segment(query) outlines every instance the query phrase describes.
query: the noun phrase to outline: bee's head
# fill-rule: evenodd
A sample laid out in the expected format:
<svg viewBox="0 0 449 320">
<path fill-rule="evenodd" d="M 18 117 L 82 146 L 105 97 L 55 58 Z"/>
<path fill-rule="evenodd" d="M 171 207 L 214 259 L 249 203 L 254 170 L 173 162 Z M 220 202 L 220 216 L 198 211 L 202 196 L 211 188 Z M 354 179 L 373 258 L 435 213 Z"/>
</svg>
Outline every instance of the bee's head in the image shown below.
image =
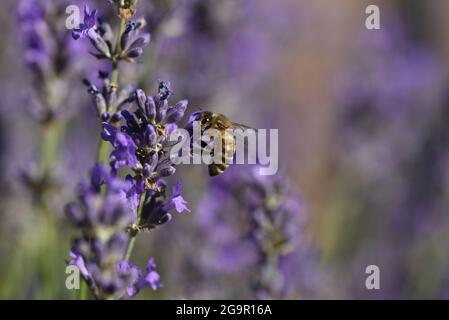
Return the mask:
<svg viewBox="0 0 449 320">
<path fill-rule="evenodd" d="M 204 111 L 206 112 L 202 112 L 199 118 L 199 121 L 200 119 L 202 125 L 205 125 L 211 122 L 213 118 L 213 114 L 212 112 Z"/>
</svg>

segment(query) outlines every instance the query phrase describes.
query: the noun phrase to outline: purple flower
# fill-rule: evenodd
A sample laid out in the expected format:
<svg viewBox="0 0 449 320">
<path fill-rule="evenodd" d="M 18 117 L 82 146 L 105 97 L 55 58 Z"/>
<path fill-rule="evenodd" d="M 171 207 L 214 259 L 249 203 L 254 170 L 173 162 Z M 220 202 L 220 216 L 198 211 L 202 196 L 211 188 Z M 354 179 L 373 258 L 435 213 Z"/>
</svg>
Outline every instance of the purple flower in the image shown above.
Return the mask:
<svg viewBox="0 0 449 320">
<path fill-rule="evenodd" d="M 136 211 L 138 207 L 139 203 L 139 197 L 144 191 L 144 179 L 138 177 L 138 178 L 134 179 L 131 175 L 127 175 L 125 179 L 126 191 L 126 197 L 129 201 L 133 209 L 133 211 Z"/>
<path fill-rule="evenodd" d="M 66 205 L 66 216 L 81 230 L 81 236 L 74 240 L 70 255 L 71 259 L 68 263 L 78 266 L 84 279 L 95 297 L 99 299 L 117 299 L 134 296 L 145 287 L 150 287 L 154 290 L 162 286 L 153 257 L 149 260 L 144 273 L 128 260 L 132 248 L 132 240 L 141 230 L 153 228 L 170 220 L 171 216 L 169 210 L 174 209 L 179 212 L 188 211 L 187 203 L 182 196 L 180 182 L 173 187 L 171 196 L 166 195 L 167 185 L 162 178 L 174 175 L 176 168 L 166 156 L 170 145 L 166 143 L 167 136 L 177 128 L 177 122 L 181 120 L 187 107 L 187 101 L 183 100 L 172 107 L 168 105 L 168 98 L 173 94 L 169 82 L 159 81 L 157 94 L 152 97 L 131 86 L 119 90 L 116 76 L 109 78 L 108 72 L 100 71 L 99 78 L 104 82 L 101 87 L 88 80 L 83 81 L 94 101 L 98 116 L 102 121 L 101 138 L 112 145 L 113 149 L 110 155 L 110 171 L 100 164 L 92 169 L 89 182 L 81 184 L 77 201 Z M 128 21 L 134 13 L 134 2 L 119 3 L 114 1 L 117 6 L 119 16 L 126 19 L 126 27 L 122 34 L 117 35 L 120 41 L 116 49 L 112 42 L 114 38 L 110 27 L 101 19 L 97 19 L 96 10 L 90 11 L 86 5 L 83 24 L 72 33 L 73 39 L 88 38 L 96 50 L 95 56 L 100 59 L 108 59 L 113 65 L 113 72 L 117 71 L 118 62 L 123 61 L 131 62 L 142 54 L 143 48 L 150 42 L 150 35 L 141 31 L 146 23 L 142 20 Z M 124 179 L 120 178 L 119 170 L 123 168 L 129 172 Z M 133 103 L 137 108 L 133 112 L 129 111 Z"/>
<path fill-rule="evenodd" d="M 78 198 L 78 203 L 69 203 L 66 207 L 66 213 L 69 219 L 79 227 L 85 229 L 88 234 L 101 236 L 107 236 L 116 230 L 119 231 L 124 230 L 128 225 L 134 221 L 133 203 L 134 199 L 130 192 L 131 186 L 108 173 L 105 167 L 101 165 L 96 165 L 91 172 L 91 180 L 89 184 L 85 183 L 80 186 L 80 192 Z M 106 188 L 103 195 L 101 188 Z"/>
<path fill-rule="evenodd" d="M 119 262 L 117 266 L 118 270 L 120 274 L 132 274 L 134 280 L 127 288 L 127 293 L 128 297 L 132 297 L 138 294 L 142 289 L 146 287 L 151 287 L 154 291 L 163 286 L 160 281 L 160 276 L 156 270 L 156 265 L 152 256 L 148 261 L 145 274 L 139 268 L 128 261 L 124 260 Z"/>
<path fill-rule="evenodd" d="M 106 141 L 110 142 L 114 148 L 114 149 L 110 156 L 111 166 L 115 171 L 125 166 L 133 169 L 137 169 L 138 161 L 136 154 L 137 148 L 133 140 L 130 136 L 123 132 L 119 132 L 116 128 L 109 124 L 104 122 L 103 127 L 102 138 Z"/>
<path fill-rule="evenodd" d="M 50 51 L 48 47 L 48 43 L 45 39 L 49 34 L 48 26 L 45 19 L 45 6 L 40 1 L 34 0 L 24 0 L 20 2 L 18 10 L 18 17 L 20 29 L 23 36 L 25 50 L 24 55 L 26 64 L 32 68 L 37 68 L 42 69 L 49 66 L 50 60 Z"/>
<path fill-rule="evenodd" d="M 37 0 L 21 0 L 18 9 L 18 13 L 19 23 L 23 25 L 29 24 L 31 25 L 44 19 L 45 13 L 45 9 L 41 2 Z"/>
<path fill-rule="evenodd" d="M 121 260 L 117 265 L 117 269 L 119 274 L 121 275 L 125 275 L 129 274 L 133 275 L 133 279 L 135 279 L 134 281 L 129 283 L 126 289 L 126 292 L 127 296 L 132 297 L 136 295 L 139 291 L 139 290 L 136 285 L 137 285 L 139 281 L 137 280 L 142 277 L 142 273 L 140 269 L 139 268 L 128 261 L 124 260 Z"/>
<path fill-rule="evenodd" d="M 98 165 L 93 168 L 91 172 L 90 182 L 92 190 L 98 193 L 100 190 L 101 186 L 108 182 L 107 181 L 109 177 L 109 173 L 106 167 L 101 165 Z"/>
<path fill-rule="evenodd" d="M 129 176 L 123 181 L 108 172 L 104 166 L 98 165 L 91 170 L 90 183 L 81 184 L 78 203 L 69 203 L 66 208 L 67 217 L 82 231 L 83 236 L 75 239 L 70 255 L 71 259 L 68 264 L 77 266 L 82 276 L 96 297 L 102 299 L 129 297 L 136 295 L 143 287 L 150 286 L 154 290 L 160 287 L 159 276 L 155 268 L 154 260 L 150 258 L 145 275 L 138 267 L 123 259 L 127 245 L 128 235 L 126 231 L 135 221 L 135 215 L 138 205 L 138 195 L 142 193 L 144 188 L 142 179 L 135 179 Z"/>
<path fill-rule="evenodd" d="M 71 259 L 68 263 L 69 265 L 73 265 L 77 267 L 78 267 L 79 270 L 82 277 L 86 279 L 90 277 L 89 273 L 85 265 L 85 263 L 83 257 L 79 254 L 75 253 L 74 251 L 70 251 L 70 255 Z"/>
<path fill-rule="evenodd" d="M 108 43 L 98 32 L 93 29 L 89 29 L 87 32 L 88 37 L 91 43 L 98 52 L 99 53 L 93 55 L 99 59 L 111 59 L 112 55 L 110 42 Z"/>
<path fill-rule="evenodd" d="M 98 20 L 98 26 L 97 23 L 97 12 L 95 9 L 89 12 L 89 8 L 85 5 L 84 12 L 84 21 L 80 25 L 80 27 L 72 32 L 73 39 L 77 40 L 81 38 L 88 38 L 97 51 L 98 52 L 93 55 L 100 59 L 107 59 L 111 60 L 115 59 L 132 62 L 143 53 L 143 49 L 150 41 L 150 35 L 141 31 L 146 24 L 145 20 L 141 19 L 137 21 L 128 21 L 124 31 L 120 36 L 120 52 L 114 52 L 112 48 L 113 46 L 112 32 L 110 26 L 101 19 Z"/>
<path fill-rule="evenodd" d="M 142 273 L 140 269 L 129 262 L 122 259 L 126 246 L 126 241 L 127 237 L 125 232 L 113 234 L 108 240 L 102 241 L 95 238 L 85 238 L 76 240 L 70 254 L 72 259 L 67 263 L 78 267 L 83 278 L 86 282 L 96 298 L 101 299 L 119 299 L 127 296 L 131 297 L 137 294 L 143 288 Z"/>
<path fill-rule="evenodd" d="M 154 258 L 151 257 L 148 262 L 147 265 L 146 270 L 146 274 L 143 278 L 143 281 L 144 285 L 150 286 L 153 290 L 155 290 L 160 287 L 162 287 L 162 285 L 160 281 L 160 276 L 156 271 L 156 265 L 154 261 Z"/>
<path fill-rule="evenodd" d="M 81 38 L 88 38 L 93 46 L 98 52 L 92 54 L 99 59 L 112 59 L 112 32 L 110 31 L 110 27 L 106 22 L 100 21 L 99 25 L 96 24 L 97 20 L 97 11 L 98 10 L 94 9 L 90 12 L 87 4 L 84 8 L 84 19 L 83 23 L 81 23 L 79 28 L 72 31 L 72 37 L 75 41 Z"/>
<path fill-rule="evenodd" d="M 84 85 L 88 88 L 88 93 L 92 96 L 97 115 L 102 121 L 110 123 L 116 123 L 121 120 L 120 110 L 129 105 L 130 100 L 130 96 L 135 90 L 135 85 L 130 85 L 118 90 L 111 90 L 111 84 L 109 78 L 109 73 L 103 71 L 99 71 L 98 74 L 103 86 L 101 90 L 93 83 L 85 78 L 83 81 Z"/>
<path fill-rule="evenodd" d="M 181 195 L 181 184 L 179 182 L 173 186 L 172 194 L 167 200 L 166 189 L 166 185 L 165 180 L 159 179 L 156 184 L 155 188 L 152 190 L 148 190 L 145 196 L 144 206 L 140 220 L 140 224 L 142 228 L 151 229 L 170 221 L 173 216 L 168 212 L 174 208 L 179 213 L 186 211 L 191 211 L 186 207 L 187 203 Z"/>
<path fill-rule="evenodd" d="M 23 51 L 23 59 L 33 78 L 32 86 L 34 90 L 27 90 L 29 94 L 27 106 L 29 114 L 41 123 L 48 123 L 75 112 L 84 102 L 80 99 L 76 89 L 79 81 L 78 76 L 86 66 L 87 62 L 82 60 L 74 61 L 80 52 L 80 45 L 74 45 L 69 32 L 56 32 L 60 29 L 60 17 L 57 13 L 63 11 L 67 5 L 66 0 L 51 4 L 47 1 L 37 0 L 21 0 L 18 5 L 18 36 L 22 43 Z"/>
<path fill-rule="evenodd" d="M 175 106 L 167 111 L 166 122 L 169 123 L 174 123 L 179 121 L 182 119 L 187 108 L 188 103 L 187 100 L 183 100 L 179 102 L 178 102 Z"/>
<path fill-rule="evenodd" d="M 182 119 L 188 103 L 186 100 L 180 101 L 171 108 L 168 104 L 168 98 L 173 94 L 169 82 L 159 81 L 158 92 L 155 96 L 147 96 L 143 90 L 138 89 L 133 96 L 137 109 L 133 114 L 127 110 L 121 110 L 121 116 L 125 123 L 117 130 L 118 124 L 112 125 L 108 123 L 103 123 L 103 131 L 102 136 L 104 140 L 110 142 L 114 148 L 110 157 L 114 172 L 125 166 L 133 170 L 134 174 L 127 177 L 127 182 L 133 186 L 129 189 L 128 197 L 135 209 L 139 196 L 144 193 L 144 199 L 142 213 L 138 222 L 138 229 L 152 229 L 171 220 L 170 210 L 174 209 L 179 213 L 186 211 L 190 211 L 187 207 L 187 201 L 181 196 L 181 184 L 177 183 L 173 188 L 172 194 L 169 198 L 166 191 L 166 184 L 163 178 L 174 175 L 176 170 L 175 166 L 165 155 L 170 146 L 166 144 L 167 136 L 177 128 L 176 122 Z"/>
<path fill-rule="evenodd" d="M 72 31 L 72 35 L 73 39 L 78 40 L 78 39 L 88 37 L 89 31 L 95 27 L 97 18 L 97 11 L 98 10 L 94 9 L 90 11 L 87 5 L 85 5 L 84 8 L 84 19 L 83 23 L 81 23 L 78 29 Z"/>
<path fill-rule="evenodd" d="M 122 51 L 121 54 L 121 58 L 130 61 L 138 57 L 143 53 L 143 49 L 150 41 L 150 34 L 146 33 L 141 33 L 142 28 L 146 25 L 144 20 L 140 20 L 138 21 L 129 21 L 126 25 L 125 30 L 121 37 L 120 42 Z"/>
<path fill-rule="evenodd" d="M 183 198 L 181 194 L 182 190 L 182 186 L 180 182 L 178 182 L 173 186 L 172 195 L 170 199 L 168 200 L 164 206 L 164 210 L 168 211 L 172 209 L 173 208 L 175 208 L 178 213 L 182 213 L 182 212 L 186 211 L 190 212 L 186 205 L 187 205 L 187 201 Z"/>
<path fill-rule="evenodd" d="M 176 127 L 175 122 L 181 120 L 187 107 L 188 102 L 185 100 L 178 102 L 174 107 L 169 107 L 167 100 L 172 93 L 168 82 L 160 81 L 157 95 L 153 97 L 146 95 L 144 91 L 140 89 L 136 90 L 132 100 L 136 103 L 137 109 L 133 114 L 127 110 L 121 110 L 121 117 L 125 120 L 125 124 L 119 130 L 115 127 L 108 123 L 103 123 L 103 131 L 102 136 L 104 140 L 110 142 L 115 149 L 111 154 L 111 163 L 116 170 L 126 166 L 134 170 L 135 174 L 144 176 L 146 180 L 145 185 L 150 186 L 154 186 L 156 181 L 161 177 L 165 177 L 173 175 L 176 170 L 173 164 L 169 160 L 159 161 L 164 158 L 164 143 L 167 137 Z"/>
</svg>

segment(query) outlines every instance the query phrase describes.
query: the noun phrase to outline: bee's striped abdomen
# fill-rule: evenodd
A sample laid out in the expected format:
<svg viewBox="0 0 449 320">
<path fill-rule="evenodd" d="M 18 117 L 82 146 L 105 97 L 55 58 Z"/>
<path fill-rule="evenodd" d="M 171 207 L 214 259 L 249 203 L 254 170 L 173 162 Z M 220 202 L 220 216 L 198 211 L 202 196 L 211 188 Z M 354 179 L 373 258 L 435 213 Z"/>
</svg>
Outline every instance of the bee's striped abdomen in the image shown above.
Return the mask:
<svg viewBox="0 0 449 320">
<path fill-rule="evenodd" d="M 209 175 L 212 176 L 216 176 L 221 174 L 226 170 L 229 165 L 224 163 L 222 164 L 211 164 L 208 166 L 209 170 Z"/>
</svg>

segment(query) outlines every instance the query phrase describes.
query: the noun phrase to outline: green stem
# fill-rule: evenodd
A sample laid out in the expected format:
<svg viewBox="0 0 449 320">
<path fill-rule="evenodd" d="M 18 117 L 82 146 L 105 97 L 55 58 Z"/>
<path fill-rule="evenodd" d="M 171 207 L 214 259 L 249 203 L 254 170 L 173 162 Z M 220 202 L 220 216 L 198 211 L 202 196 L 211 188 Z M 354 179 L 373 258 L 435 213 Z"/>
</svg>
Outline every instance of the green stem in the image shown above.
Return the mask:
<svg viewBox="0 0 449 320">
<path fill-rule="evenodd" d="M 126 23 L 125 19 L 121 19 L 120 21 L 118 33 L 116 39 L 115 50 L 112 61 L 111 87 L 111 90 L 117 90 L 118 86 L 119 70 L 120 43 L 121 36 L 124 31 Z M 100 138 L 97 150 L 96 161 L 97 164 L 106 162 L 107 157 L 107 142 Z"/>
<path fill-rule="evenodd" d="M 105 162 L 107 158 L 108 145 L 106 141 L 105 141 L 100 137 L 97 150 L 96 157 L 96 164 L 100 164 Z"/>
<path fill-rule="evenodd" d="M 42 233 L 40 241 L 41 263 L 40 267 L 41 269 L 42 282 L 41 291 L 41 298 L 48 299 L 54 299 L 58 291 L 60 281 L 62 280 L 60 276 L 58 265 L 60 257 L 60 247 L 58 246 L 57 233 L 57 223 L 53 214 L 49 208 L 43 202 L 40 209 L 41 213 L 40 218 L 42 219 L 41 226 Z"/>
<path fill-rule="evenodd" d="M 51 122 L 43 125 L 42 128 L 41 157 L 40 163 L 41 171 L 41 175 L 42 179 L 47 179 L 53 166 L 56 159 L 58 148 L 60 132 L 59 131 L 60 126 L 55 122 Z"/>
<path fill-rule="evenodd" d="M 120 19 L 120 22 L 115 44 L 115 50 L 112 61 L 111 87 L 112 90 L 116 90 L 118 86 L 119 70 L 119 66 L 120 44 L 120 40 L 121 36 L 124 31 L 126 24 L 125 19 Z M 100 138 L 97 150 L 96 163 L 104 163 L 107 158 L 107 142 Z"/>
<path fill-rule="evenodd" d="M 130 233 L 126 250 L 124 257 L 124 261 L 125 260 L 129 261 L 130 258 L 135 245 L 136 239 L 138 232 L 133 230 Z M 140 195 L 139 207 L 137 211 L 137 215 L 136 219 L 137 225 L 139 225 L 140 219 L 142 212 L 144 204 L 145 198 L 145 192 Z"/>
<path fill-rule="evenodd" d="M 117 37 L 115 47 L 114 57 L 112 65 L 112 70 L 111 81 L 112 85 L 117 89 L 119 85 L 118 80 L 119 67 L 120 45 L 120 40 L 121 36 L 125 29 L 126 23 L 126 19 L 120 18 L 119 31 Z M 125 260 L 129 260 L 135 245 L 137 233 L 136 231 L 131 231 L 129 237 L 127 246 L 124 257 Z M 140 198 L 140 202 L 137 214 L 137 220 L 136 218 L 137 225 L 139 222 L 140 212 L 141 212 L 143 205 L 144 198 L 143 193 Z"/>
<path fill-rule="evenodd" d="M 272 298 L 276 298 L 277 293 L 275 287 L 278 277 L 278 263 L 279 255 L 276 253 L 272 253 L 267 256 L 267 272 L 265 276 L 266 276 L 264 280 L 267 287 L 270 291 Z"/>
<path fill-rule="evenodd" d="M 78 300 L 88 300 L 88 288 L 86 283 L 84 282 L 86 281 L 81 281 L 80 286 L 80 290 L 76 293 L 78 293 Z"/>
<path fill-rule="evenodd" d="M 127 248 L 125 253 L 124 260 L 125 260 L 129 261 L 133 250 L 135 245 L 137 233 L 132 233 L 134 234 L 130 234 L 130 236 L 128 240 Z"/>
<path fill-rule="evenodd" d="M 40 177 L 42 186 L 37 195 L 37 199 L 36 209 L 38 212 L 40 230 L 40 234 L 38 239 L 40 255 L 37 258 L 41 285 L 37 294 L 39 298 L 49 299 L 53 298 L 58 284 L 57 270 L 58 258 L 57 256 L 59 249 L 56 238 L 56 221 L 51 210 L 48 206 L 48 199 L 51 186 L 51 172 L 55 164 L 58 152 L 62 126 L 58 123 L 54 121 L 42 125 L 40 161 Z"/>
<path fill-rule="evenodd" d="M 114 87 L 118 87 L 118 75 L 119 67 L 118 69 L 119 63 L 118 61 L 113 61 L 112 64 L 111 85 Z"/>
<path fill-rule="evenodd" d="M 115 47 L 114 58 L 113 56 L 112 66 L 111 83 L 114 87 L 118 87 L 119 62 L 120 51 L 120 40 L 121 36 L 125 29 L 126 24 L 126 20 L 122 18 L 120 21 L 119 28 L 116 40 Z"/>
</svg>

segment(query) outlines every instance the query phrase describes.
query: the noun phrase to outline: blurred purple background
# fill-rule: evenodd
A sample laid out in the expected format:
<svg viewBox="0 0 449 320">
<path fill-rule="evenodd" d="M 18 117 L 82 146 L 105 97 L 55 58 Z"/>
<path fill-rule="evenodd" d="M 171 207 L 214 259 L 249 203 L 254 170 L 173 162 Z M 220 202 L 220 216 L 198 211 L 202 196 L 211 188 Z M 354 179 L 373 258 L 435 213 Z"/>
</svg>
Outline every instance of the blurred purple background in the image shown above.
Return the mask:
<svg viewBox="0 0 449 320">
<path fill-rule="evenodd" d="M 208 178 L 206 166 L 181 166 L 175 175 L 183 179 L 184 195 L 192 212 L 178 216 L 171 222 L 139 238 L 135 255 L 137 263 L 143 265 L 149 254 L 155 257 L 164 287 L 155 293 L 146 290 L 141 297 L 160 298 L 360 298 L 374 299 L 445 298 L 449 295 L 449 152 L 449 104 L 447 68 L 449 64 L 449 39 L 446 34 L 449 3 L 443 0 L 422 1 L 294 0 L 145 0 L 140 3 L 137 15 L 145 17 L 153 39 L 138 63 L 121 68 L 123 83 L 134 83 L 151 92 L 156 92 L 158 79 L 170 79 L 176 98 L 189 98 L 189 113 L 202 109 L 223 113 L 236 122 L 259 128 L 279 128 L 280 172 L 269 181 L 247 182 L 253 167 L 233 167 L 221 177 Z M 0 298 L 70 298 L 73 294 L 64 288 L 64 270 L 73 231 L 63 218 L 63 205 L 74 198 L 75 186 L 85 178 L 94 160 L 100 129 L 91 100 L 81 82 L 85 76 L 93 80 L 100 65 L 81 42 L 74 42 L 64 26 L 66 5 L 86 3 L 76 0 L 46 1 L 46 17 L 54 29 L 40 23 L 23 26 L 19 1 L 5 0 L 0 13 L 0 68 L 0 164 Z M 34 262 L 39 252 L 39 226 L 33 194 L 33 172 L 37 170 L 41 142 L 40 127 L 47 117 L 56 117 L 60 128 L 45 139 L 59 138 L 59 147 L 53 166 L 49 168 L 57 186 L 48 198 L 55 220 L 54 241 L 58 243 L 54 256 L 40 257 L 53 261 L 50 265 Z M 269 237 L 254 209 L 267 208 L 272 195 L 283 195 L 270 213 L 283 217 L 282 230 L 288 233 L 292 248 L 276 257 L 276 276 L 272 276 L 264 238 Z M 367 30 L 365 9 L 368 4 L 377 4 L 381 10 L 381 30 Z M 376 264 L 381 270 L 381 290 L 366 290 L 365 267 Z M 97 8 L 107 20 L 114 21 L 114 15 L 106 1 L 92 0 L 88 3 Z M 52 286 L 35 274 L 42 269 L 53 268 Z M 46 43 L 36 43 L 36 32 L 45 34 Z M 245 193 L 247 188 L 261 191 L 255 196 Z M 43 104 L 52 106 L 50 114 L 41 108 Z M 249 205 L 254 196 L 259 204 Z"/>
</svg>

